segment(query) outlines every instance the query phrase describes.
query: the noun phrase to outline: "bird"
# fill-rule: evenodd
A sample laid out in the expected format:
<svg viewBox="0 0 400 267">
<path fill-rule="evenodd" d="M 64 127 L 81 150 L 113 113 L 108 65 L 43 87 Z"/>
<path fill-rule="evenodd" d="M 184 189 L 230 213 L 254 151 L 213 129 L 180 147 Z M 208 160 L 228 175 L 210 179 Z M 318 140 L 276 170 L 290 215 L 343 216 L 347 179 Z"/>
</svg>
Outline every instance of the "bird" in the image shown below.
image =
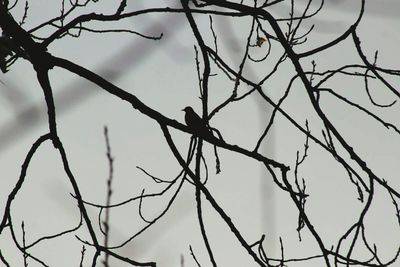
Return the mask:
<svg viewBox="0 0 400 267">
<path fill-rule="evenodd" d="M 204 120 L 194 111 L 192 107 L 188 106 L 181 110 L 185 112 L 185 121 L 186 125 L 201 137 L 203 137 L 208 139 L 212 139 L 216 138 L 213 135 L 211 130 Z"/>
</svg>

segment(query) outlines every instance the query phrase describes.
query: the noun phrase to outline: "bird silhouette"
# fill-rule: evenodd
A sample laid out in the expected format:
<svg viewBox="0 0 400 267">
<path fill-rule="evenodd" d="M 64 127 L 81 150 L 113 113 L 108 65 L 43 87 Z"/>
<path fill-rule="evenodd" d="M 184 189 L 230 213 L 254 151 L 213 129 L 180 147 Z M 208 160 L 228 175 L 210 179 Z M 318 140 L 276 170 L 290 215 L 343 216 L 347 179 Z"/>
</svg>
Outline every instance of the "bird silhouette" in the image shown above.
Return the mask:
<svg viewBox="0 0 400 267">
<path fill-rule="evenodd" d="M 188 106 L 183 109 L 184 112 L 185 110 L 185 122 L 187 126 L 200 136 L 203 137 L 210 139 L 214 139 L 216 137 L 214 137 L 210 128 L 200 116 L 196 114 L 192 107 Z"/>
</svg>

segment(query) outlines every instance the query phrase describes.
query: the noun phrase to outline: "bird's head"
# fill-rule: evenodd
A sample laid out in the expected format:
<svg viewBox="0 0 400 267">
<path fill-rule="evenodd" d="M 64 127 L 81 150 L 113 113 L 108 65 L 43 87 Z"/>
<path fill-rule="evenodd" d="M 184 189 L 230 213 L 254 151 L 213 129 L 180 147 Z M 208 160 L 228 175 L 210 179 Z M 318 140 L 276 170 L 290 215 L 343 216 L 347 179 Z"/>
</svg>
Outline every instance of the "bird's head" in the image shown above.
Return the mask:
<svg viewBox="0 0 400 267">
<path fill-rule="evenodd" d="M 183 109 L 182 110 L 182 111 L 189 112 L 194 112 L 192 108 L 193 107 L 187 106 Z"/>
</svg>

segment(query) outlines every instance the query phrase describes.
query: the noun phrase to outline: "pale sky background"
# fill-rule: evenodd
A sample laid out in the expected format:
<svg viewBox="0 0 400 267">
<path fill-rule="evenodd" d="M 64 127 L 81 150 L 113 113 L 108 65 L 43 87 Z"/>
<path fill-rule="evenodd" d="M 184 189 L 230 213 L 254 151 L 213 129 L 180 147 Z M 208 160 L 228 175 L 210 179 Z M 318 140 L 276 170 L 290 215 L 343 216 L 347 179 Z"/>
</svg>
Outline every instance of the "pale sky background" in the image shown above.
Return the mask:
<svg viewBox="0 0 400 267">
<path fill-rule="evenodd" d="M 115 159 L 112 203 L 138 195 L 144 187 L 148 193 L 161 191 L 165 185 L 157 185 L 135 167 L 140 166 L 156 176 L 171 180 L 179 171 L 179 166 L 169 150 L 158 125 L 119 100 L 80 78 L 60 69 L 53 69 L 50 75 L 56 98 L 58 130 L 67 152 L 70 164 L 85 200 L 105 204 L 108 170 L 102 127 L 108 126 L 113 155 Z M 152 14 L 125 20 L 116 24 L 108 23 L 105 27 L 129 28 L 150 35 L 164 34 L 163 40 L 153 41 L 129 35 L 83 33 L 79 39 L 67 37 L 54 43 L 49 49 L 53 55 L 69 59 L 102 75 L 120 87 L 135 95 L 146 104 L 167 116 L 183 122 L 182 108 L 189 105 L 200 112 L 197 76 L 194 60 L 194 40 L 184 14 Z M 271 178 L 262 166 L 244 157 L 220 150 L 223 173 L 215 175 L 212 147 L 205 147 L 209 154 L 210 179 L 207 186 L 250 244 L 266 234 L 265 246 L 271 257 L 280 257 L 279 236 L 283 241 L 287 258 L 304 257 L 319 254 L 316 243 L 305 228 L 302 233 L 303 242 L 297 242 L 297 210 L 288 195 L 271 183 Z M 47 130 L 43 96 L 30 65 L 20 59 L 6 75 L 1 74 L 0 121 L 0 206 L 1 210 L 19 175 L 20 166 L 31 144 Z M 69 195 L 72 189 L 64 172 L 58 155 L 47 141 L 37 152 L 31 163 L 24 186 L 13 203 L 12 214 L 18 237 L 22 241 L 20 225 L 24 219 L 28 244 L 44 235 L 53 234 L 76 225 L 79 219 L 75 201 Z M 362 207 L 358 201 L 356 188 L 350 183 L 343 169 L 314 143 L 310 142 L 310 156 L 300 170 L 300 176 L 305 179 L 310 196 L 306 206 L 314 225 L 323 237 L 327 247 L 335 245 L 338 239 L 356 219 Z M 188 251 L 190 244 L 202 265 L 210 267 L 197 222 L 193 185 L 186 184 L 170 210 L 157 224 L 118 252 L 138 261 L 157 261 L 158 266 L 180 266 L 181 254 L 187 267 L 196 266 Z M 346 107 L 329 96 L 323 98 L 324 110 L 373 170 L 395 188 L 400 189 L 399 174 L 400 144 L 397 136 L 362 114 Z M 366 12 L 358 31 L 365 51 L 371 60 L 375 50 L 379 50 L 379 66 L 399 69 L 398 57 L 400 3 L 394 0 L 367 3 Z M 251 149 L 268 121 L 269 107 L 254 97 L 226 109 L 211 120 L 211 125 L 219 129 L 227 141 L 239 144 Z M 381 187 L 377 187 L 376 201 L 369 212 L 366 225 L 384 260 L 390 259 L 399 247 L 400 234 L 391 201 Z M 306 50 L 333 39 L 356 19 L 360 1 L 348 0 L 327 1 L 322 12 L 307 25 L 316 24 L 308 42 L 296 51 Z M 218 266 L 256 266 L 215 212 L 205 203 L 204 219 Z M 214 24 L 222 57 L 235 66 L 240 62 L 250 19 L 215 18 Z M 297 150 L 302 151 L 305 138 L 279 116 L 272 134 L 262 148 L 263 152 L 288 165 L 294 165 Z M 30 251 L 51 266 L 79 266 L 81 244 L 72 234 L 50 241 L 45 241 Z M 111 245 L 117 245 L 146 224 L 138 216 L 138 202 L 111 211 Z M 311 131 L 320 138 L 320 123 L 316 121 L 302 87 L 297 82 L 283 107 L 303 126 L 308 117 Z M 347 41 L 336 48 L 315 57 L 319 70 L 331 69 L 345 62 L 360 63 L 351 42 Z M 368 104 L 362 80 L 340 76 L 331 85 L 351 99 Z M 58 1 L 31 1 L 26 28 L 34 26 L 58 12 Z M 265 85 L 263 90 L 275 100 L 279 98 L 294 71 L 287 62 L 275 78 Z M 209 105 L 214 106 L 228 96 L 232 87 L 223 75 L 210 78 L 211 101 Z M 0 250 L 13 266 L 21 266 L 23 259 L 6 233 L 0 237 Z M 144 202 L 144 214 L 149 220 L 165 207 L 169 196 Z M 257 80 L 272 67 L 270 61 L 258 64 L 252 63 L 245 70 L 245 76 Z M 381 103 L 389 103 L 396 98 L 378 83 L 371 82 L 373 96 Z M 386 110 L 373 109 L 399 128 L 399 103 Z M 188 148 L 190 136 L 172 131 L 182 153 Z M 196 23 L 210 37 L 208 16 L 196 15 Z M 136 1 L 127 8 L 133 10 L 157 5 L 156 1 Z M 292 264 L 287 266 L 321 266 L 320 259 L 308 262 Z M 251 56 L 262 57 L 265 51 L 261 48 L 252 48 Z M 286 17 L 287 9 L 272 10 L 275 17 Z M 88 208 L 92 221 L 96 222 L 98 210 Z M 86 227 L 75 234 L 87 240 Z M 110 2 L 103 2 L 104 10 L 98 12 L 110 12 Z M 84 265 L 89 267 L 91 253 L 87 252 Z M 168 5 L 180 6 L 178 2 L 168 0 Z M 271 56 L 279 56 L 277 45 Z M 126 266 L 118 261 L 112 261 L 115 266 Z M 28 266 L 40 266 L 31 259 Z M 296 1 L 300 8 L 306 1 Z M 304 61 L 305 66 L 311 67 L 310 61 Z M 248 87 L 242 86 L 239 92 L 244 92 Z M 92 24 L 98 29 L 101 24 Z"/>
</svg>

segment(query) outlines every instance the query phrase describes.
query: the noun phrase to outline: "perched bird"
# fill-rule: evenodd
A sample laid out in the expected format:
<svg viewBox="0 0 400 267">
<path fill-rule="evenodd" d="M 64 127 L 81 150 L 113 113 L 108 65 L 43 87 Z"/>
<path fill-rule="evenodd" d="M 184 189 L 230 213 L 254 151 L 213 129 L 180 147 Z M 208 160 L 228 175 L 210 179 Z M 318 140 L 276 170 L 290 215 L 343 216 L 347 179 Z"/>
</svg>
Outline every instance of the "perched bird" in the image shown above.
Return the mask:
<svg viewBox="0 0 400 267">
<path fill-rule="evenodd" d="M 202 120 L 200 116 L 196 114 L 192 107 L 188 106 L 183 109 L 184 112 L 185 110 L 185 121 L 186 125 L 199 135 L 206 138 L 213 139 L 215 138 L 212 133 L 212 132 L 206 123 Z"/>
</svg>

